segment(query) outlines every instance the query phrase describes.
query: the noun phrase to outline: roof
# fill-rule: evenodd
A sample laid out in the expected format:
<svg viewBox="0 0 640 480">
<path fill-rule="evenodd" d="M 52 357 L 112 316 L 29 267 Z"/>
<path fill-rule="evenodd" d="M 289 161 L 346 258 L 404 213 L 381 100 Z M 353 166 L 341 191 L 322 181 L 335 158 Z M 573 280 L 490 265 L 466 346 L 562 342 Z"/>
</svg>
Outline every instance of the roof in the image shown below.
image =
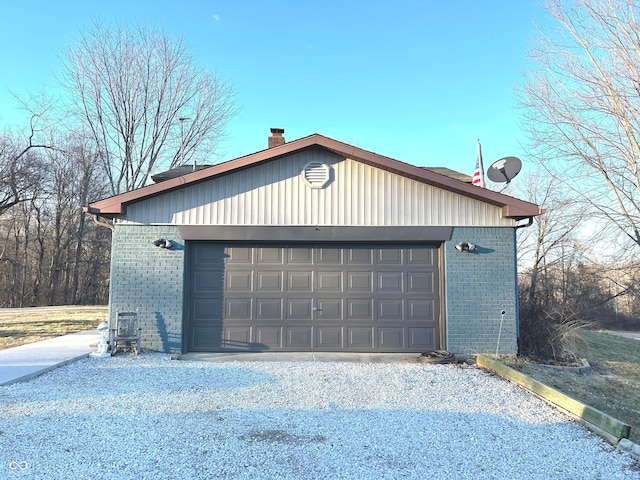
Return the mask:
<svg viewBox="0 0 640 480">
<path fill-rule="evenodd" d="M 193 172 L 199 170 L 210 167 L 211 165 L 204 164 L 202 165 L 182 165 L 166 171 L 156 174 L 151 177 L 154 182 L 158 183 Z"/>
<path fill-rule="evenodd" d="M 446 167 L 419 167 L 421 168 L 453 178 L 462 181 L 466 183 L 472 183 L 473 178 L 469 175 L 450 169 Z"/>
<path fill-rule="evenodd" d="M 538 205 L 470 184 L 437 171 L 416 166 L 344 143 L 319 134 L 314 134 L 292 141 L 279 146 L 260 151 L 222 163 L 124 193 L 91 203 L 83 209 L 90 213 L 99 215 L 106 218 L 111 218 L 126 214 L 126 205 L 135 202 L 217 177 L 238 171 L 310 148 L 323 148 L 344 157 L 357 161 L 452 192 L 488 203 L 502 208 L 504 217 L 518 219 L 528 218 L 543 213 Z"/>
</svg>

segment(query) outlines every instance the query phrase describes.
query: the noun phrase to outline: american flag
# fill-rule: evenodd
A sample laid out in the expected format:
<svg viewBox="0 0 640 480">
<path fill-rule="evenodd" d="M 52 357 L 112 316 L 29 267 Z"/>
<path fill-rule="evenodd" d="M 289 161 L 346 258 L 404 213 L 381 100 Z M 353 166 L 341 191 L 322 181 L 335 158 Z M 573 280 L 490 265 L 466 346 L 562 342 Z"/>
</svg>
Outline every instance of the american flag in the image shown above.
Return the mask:
<svg viewBox="0 0 640 480">
<path fill-rule="evenodd" d="M 480 141 L 478 139 L 478 153 L 476 165 L 472 178 L 472 184 L 484 188 L 486 188 L 484 177 L 484 173 L 483 164 Z"/>
</svg>

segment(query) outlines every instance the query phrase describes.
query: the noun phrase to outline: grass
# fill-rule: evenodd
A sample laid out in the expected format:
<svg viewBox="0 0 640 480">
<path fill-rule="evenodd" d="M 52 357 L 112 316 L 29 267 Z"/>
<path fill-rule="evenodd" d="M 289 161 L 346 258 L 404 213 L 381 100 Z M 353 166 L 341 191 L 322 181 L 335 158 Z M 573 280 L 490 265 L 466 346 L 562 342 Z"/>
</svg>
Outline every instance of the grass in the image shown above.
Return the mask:
<svg viewBox="0 0 640 480">
<path fill-rule="evenodd" d="M 529 376 L 578 400 L 602 411 L 632 426 L 630 440 L 640 444 L 640 341 L 608 333 L 589 330 L 579 330 L 573 336 L 574 350 L 581 358 L 587 358 L 593 369 L 593 373 L 584 375 L 549 368 L 521 359 L 502 359 L 505 363 Z"/>
<path fill-rule="evenodd" d="M 97 328 L 98 324 L 107 320 L 107 307 L 95 306 L 91 307 L 51 307 L 16 309 L 0 309 L 0 350 L 63 335 Z"/>
</svg>

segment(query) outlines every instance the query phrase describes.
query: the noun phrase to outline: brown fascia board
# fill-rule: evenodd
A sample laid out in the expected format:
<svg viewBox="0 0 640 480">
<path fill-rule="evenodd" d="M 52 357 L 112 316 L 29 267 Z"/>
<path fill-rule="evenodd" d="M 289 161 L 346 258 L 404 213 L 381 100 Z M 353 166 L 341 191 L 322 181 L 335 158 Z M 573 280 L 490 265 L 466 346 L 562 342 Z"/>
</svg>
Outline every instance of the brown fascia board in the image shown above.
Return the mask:
<svg viewBox="0 0 640 480">
<path fill-rule="evenodd" d="M 504 217 L 520 219 L 539 215 L 543 213 L 537 205 L 463 182 L 447 176 L 365 150 L 318 134 L 313 134 L 306 137 L 238 158 L 175 178 L 147 186 L 92 203 L 83 209 L 87 212 L 110 218 L 125 214 L 127 204 L 158 195 L 219 176 L 243 169 L 312 147 L 322 147 L 339 155 L 357 161 L 443 189 L 488 203 L 502 208 Z"/>
</svg>

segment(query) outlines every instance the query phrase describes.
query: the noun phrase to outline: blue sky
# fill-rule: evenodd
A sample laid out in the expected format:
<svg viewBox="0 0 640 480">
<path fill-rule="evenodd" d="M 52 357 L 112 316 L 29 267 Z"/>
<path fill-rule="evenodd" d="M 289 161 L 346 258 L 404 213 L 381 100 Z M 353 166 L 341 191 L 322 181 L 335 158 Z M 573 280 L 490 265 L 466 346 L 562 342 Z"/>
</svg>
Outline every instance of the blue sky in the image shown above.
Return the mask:
<svg viewBox="0 0 640 480">
<path fill-rule="evenodd" d="M 200 0 L 110 1 L 34 0 L 27 2 L 1 0 L 0 27 L 0 130 L 15 129 L 27 125 L 12 94 L 23 96 L 43 90 L 55 95 L 55 75 L 59 70 L 59 53 L 96 19 L 107 22 L 142 23 L 164 29 L 169 35 L 182 35 L 201 65 L 217 73 L 234 87 L 241 112 L 228 126 L 228 137 L 221 149 L 223 161 L 266 148 L 270 127 L 284 127 L 287 141 L 318 133 L 397 159 L 422 166 L 445 166 L 471 174 L 476 161 L 476 139 L 481 139 L 485 168 L 493 161 L 505 156 L 518 156 L 528 165 L 521 145 L 526 141 L 515 106 L 514 91 L 527 67 L 526 54 L 535 32 L 534 21 L 543 22 L 542 0 L 426 0 L 386 2 L 353 0 L 209 1 Z"/>
</svg>

